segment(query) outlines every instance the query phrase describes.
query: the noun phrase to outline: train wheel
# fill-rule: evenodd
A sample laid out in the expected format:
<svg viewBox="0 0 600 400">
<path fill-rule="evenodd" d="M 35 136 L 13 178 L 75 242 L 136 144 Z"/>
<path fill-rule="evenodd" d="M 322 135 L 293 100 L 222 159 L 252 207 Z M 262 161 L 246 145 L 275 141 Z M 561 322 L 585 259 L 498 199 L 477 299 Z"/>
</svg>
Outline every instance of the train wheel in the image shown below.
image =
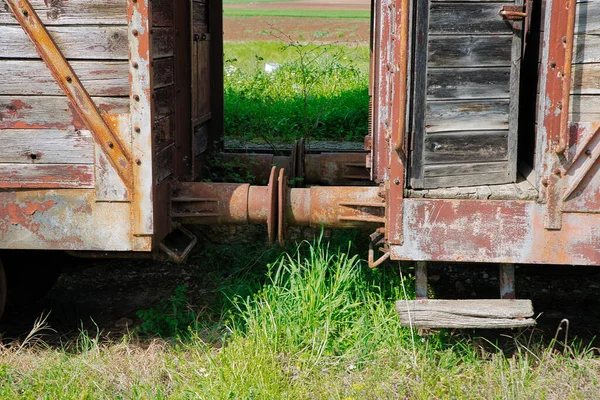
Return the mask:
<svg viewBox="0 0 600 400">
<path fill-rule="evenodd" d="M 1 319 L 5 309 L 7 297 L 7 283 L 6 276 L 2 262 L 0 260 L 0 319 Z"/>
</svg>

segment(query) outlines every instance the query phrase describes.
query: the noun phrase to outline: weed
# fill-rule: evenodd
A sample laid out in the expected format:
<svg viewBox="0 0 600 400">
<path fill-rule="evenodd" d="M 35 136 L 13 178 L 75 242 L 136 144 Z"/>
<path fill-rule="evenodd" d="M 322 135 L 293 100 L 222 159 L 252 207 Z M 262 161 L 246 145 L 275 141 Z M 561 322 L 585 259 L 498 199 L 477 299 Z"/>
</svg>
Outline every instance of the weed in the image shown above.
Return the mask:
<svg viewBox="0 0 600 400">
<path fill-rule="evenodd" d="M 169 299 L 161 301 L 156 308 L 152 308 L 138 311 L 137 315 L 142 321 L 136 330 L 143 335 L 163 337 L 167 338 L 172 337 L 179 338 L 188 336 L 190 330 L 196 328 L 196 316 L 194 312 L 191 308 L 186 293 L 188 288 L 184 285 L 180 285 L 175 289 L 174 293 Z"/>
<path fill-rule="evenodd" d="M 336 45 L 303 44 L 290 38 L 286 44 L 279 43 L 279 55 L 267 46 L 266 55 L 254 54 L 254 60 L 233 51 L 226 66 L 225 85 L 225 134 L 230 137 L 246 140 L 279 141 L 292 141 L 301 137 L 335 140 L 362 140 L 368 129 L 368 88 L 367 55 L 364 48 L 352 48 Z M 280 63 L 281 67 L 271 73 L 265 73 L 262 65 L 264 60 Z M 262 49 L 258 47 L 254 50 L 258 53 Z"/>
</svg>

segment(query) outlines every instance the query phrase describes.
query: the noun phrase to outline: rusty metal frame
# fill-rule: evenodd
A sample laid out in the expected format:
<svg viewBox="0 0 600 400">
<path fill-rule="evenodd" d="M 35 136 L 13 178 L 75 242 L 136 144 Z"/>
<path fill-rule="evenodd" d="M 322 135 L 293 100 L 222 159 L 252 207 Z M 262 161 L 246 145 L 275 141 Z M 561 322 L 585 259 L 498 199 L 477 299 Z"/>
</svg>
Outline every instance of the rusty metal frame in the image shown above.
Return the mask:
<svg viewBox="0 0 600 400">
<path fill-rule="evenodd" d="M 545 190 L 541 191 L 541 200 L 546 202 L 545 223 L 546 229 L 562 229 L 562 211 L 564 179 L 569 147 L 569 132 L 568 125 L 571 81 L 571 68 L 573 48 L 576 6 L 576 2 L 572 0 L 563 1 L 557 0 L 549 0 L 547 5 L 546 16 L 547 25 L 545 31 L 544 42 L 546 46 L 542 63 L 546 67 L 542 72 L 542 86 L 540 92 L 540 135 L 543 160 L 538 170 L 542 186 Z"/>
<path fill-rule="evenodd" d="M 131 123 L 133 128 L 132 149 L 134 161 L 133 172 L 134 183 L 133 188 L 132 221 L 133 246 L 135 250 L 150 250 L 153 244 L 149 242 L 155 232 L 154 213 L 155 177 L 153 135 L 153 86 L 151 25 L 152 17 L 151 2 L 147 0 L 128 0 L 127 14 L 128 24 L 128 38 L 130 61 L 131 101 L 130 99 Z"/>
<path fill-rule="evenodd" d="M 386 94 L 391 97 L 391 106 L 389 120 L 391 127 L 388 150 L 389 174 L 386 184 L 387 192 L 386 225 L 386 236 L 389 244 L 394 245 L 402 244 L 403 240 L 402 229 L 404 188 L 406 164 L 405 137 L 406 108 L 407 96 L 407 77 L 409 53 L 409 33 L 410 9 L 409 0 L 396 0 L 388 8 L 388 13 L 384 13 L 384 17 L 390 18 L 390 30 L 388 40 L 393 46 L 391 50 L 392 59 L 389 71 L 392 81 L 391 92 Z"/>
<path fill-rule="evenodd" d="M 112 131 L 76 74 L 58 47 L 28 0 L 7 0 L 6 2 L 22 28 L 33 43 L 38 53 L 51 72 L 53 76 L 68 98 L 78 115 L 88 128 L 127 187 L 131 187 L 132 181 L 132 158 L 128 149 Z"/>
</svg>

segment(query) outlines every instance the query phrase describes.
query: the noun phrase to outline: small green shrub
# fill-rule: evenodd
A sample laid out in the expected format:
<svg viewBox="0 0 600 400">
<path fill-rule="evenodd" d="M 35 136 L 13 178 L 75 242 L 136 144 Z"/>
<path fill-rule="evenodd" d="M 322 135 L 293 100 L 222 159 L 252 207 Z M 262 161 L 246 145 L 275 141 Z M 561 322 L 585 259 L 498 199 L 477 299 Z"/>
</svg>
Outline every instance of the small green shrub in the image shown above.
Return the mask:
<svg viewBox="0 0 600 400">
<path fill-rule="evenodd" d="M 186 293 L 188 288 L 184 285 L 180 285 L 175 290 L 173 295 L 159 303 L 156 307 L 145 310 L 138 310 L 137 315 L 142 321 L 136 329 L 138 333 L 147 336 L 156 336 L 166 338 L 179 338 L 188 336 L 190 331 L 196 328 L 196 316 L 194 312 L 191 308 Z"/>
</svg>

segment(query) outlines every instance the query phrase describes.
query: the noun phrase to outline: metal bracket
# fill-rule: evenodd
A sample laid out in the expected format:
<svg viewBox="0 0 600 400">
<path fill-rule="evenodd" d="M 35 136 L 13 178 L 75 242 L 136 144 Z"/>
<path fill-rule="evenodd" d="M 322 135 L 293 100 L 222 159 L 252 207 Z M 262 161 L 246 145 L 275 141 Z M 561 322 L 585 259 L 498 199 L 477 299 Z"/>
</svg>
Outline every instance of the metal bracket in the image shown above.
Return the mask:
<svg viewBox="0 0 600 400">
<path fill-rule="evenodd" d="M 510 6 L 506 5 L 499 11 L 499 15 L 505 20 L 520 20 L 525 19 L 528 15 L 523 6 L 517 5 L 512 5 Z"/>
<path fill-rule="evenodd" d="M 96 141 L 102 148 L 108 159 L 128 188 L 132 186 L 132 167 L 131 156 L 128 150 L 121 142 L 117 136 L 113 133 L 88 93 L 33 8 L 28 0 L 7 0 L 6 2 L 17 20 L 36 48 L 37 52 L 50 70 L 55 79 L 66 95 L 81 119 L 92 133 Z"/>
<path fill-rule="evenodd" d="M 177 223 L 176 229 L 177 229 L 189 238 L 192 239 L 191 240 L 187 247 L 181 252 L 177 253 L 169 248 L 168 246 L 161 242 L 159 245 L 160 249 L 166 253 L 169 257 L 171 261 L 179 264 L 185 262 L 191 251 L 194 248 L 198 241 L 196 236 L 190 231 Z"/>
</svg>

